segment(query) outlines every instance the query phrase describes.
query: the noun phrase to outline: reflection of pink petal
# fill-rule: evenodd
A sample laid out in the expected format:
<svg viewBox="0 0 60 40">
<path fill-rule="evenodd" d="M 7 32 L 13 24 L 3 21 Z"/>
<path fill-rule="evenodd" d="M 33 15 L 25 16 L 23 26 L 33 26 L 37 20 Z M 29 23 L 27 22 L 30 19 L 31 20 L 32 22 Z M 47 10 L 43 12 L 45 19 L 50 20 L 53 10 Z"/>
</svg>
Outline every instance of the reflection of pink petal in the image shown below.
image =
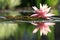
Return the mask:
<svg viewBox="0 0 60 40">
<path fill-rule="evenodd" d="M 34 14 L 32 15 L 31 16 L 31 17 L 36 16 L 39 14 Z"/>
<path fill-rule="evenodd" d="M 46 17 L 48 18 L 45 19 L 52 19 L 50 18 Z"/>
<path fill-rule="evenodd" d="M 45 34 L 43 35 L 47 35 L 49 31 L 50 33 L 51 31 L 49 27 L 50 26 L 52 26 L 56 23 L 50 23 L 38 22 L 37 23 L 35 22 L 33 23 L 37 24 L 35 29 L 34 29 L 33 33 L 35 33 L 39 30 L 37 29 L 40 29 L 40 35 Z"/>
<path fill-rule="evenodd" d="M 46 31 L 51 32 L 51 31 L 48 25 L 45 27 L 44 26 L 44 31 Z"/>
<path fill-rule="evenodd" d="M 51 30 L 50 30 L 48 25 L 44 25 L 46 24 L 44 22 L 43 26 L 40 26 L 40 31 L 41 31 L 40 35 L 45 34 L 43 35 L 47 35 L 48 32 L 51 32 Z M 42 27 L 42 28 L 41 29 L 41 27 Z"/>
<path fill-rule="evenodd" d="M 39 24 L 35 23 L 32 22 L 30 23 L 36 26 Z"/>
<path fill-rule="evenodd" d="M 39 31 L 41 32 L 40 35 L 45 34 L 43 35 L 47 35 L 48 32 L 46 31 Z"/>
<path fill-rule="evenodd" d="M 34 33 L 36 33 L 39 29 L 40 28 L 35 28 L 33 32 Z"/>
<path fill-rule="evenodd" d="M 49 27 L 45 29 L 48 30 L 46 31 L 51 32 L 50 28 Z"/>
<path fill-rule="evenodd" d="M 55 25 L 55 23 L 45 23 L 45 24 L 50 26 Z"/>
</svg>

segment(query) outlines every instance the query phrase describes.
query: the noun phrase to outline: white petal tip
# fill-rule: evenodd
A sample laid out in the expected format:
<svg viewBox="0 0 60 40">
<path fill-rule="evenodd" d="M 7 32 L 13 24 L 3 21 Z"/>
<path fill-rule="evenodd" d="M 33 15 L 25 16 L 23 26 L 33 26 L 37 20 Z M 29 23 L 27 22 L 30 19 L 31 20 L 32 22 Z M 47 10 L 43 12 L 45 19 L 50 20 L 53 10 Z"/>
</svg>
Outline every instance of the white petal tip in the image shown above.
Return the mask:
<svg viewBox="0 0 60 40">
<path fill-rule="evenodd" d="M 32 7 L 34 10 L 38 10 L 38 8 L 34 6 Z"/>
<path fill-rule="evenodd" d="M 49 17 L 51 16 L 54 16 L 56 14 L 47 13 L 49 14 L 44 15 Z"/>
</svg>

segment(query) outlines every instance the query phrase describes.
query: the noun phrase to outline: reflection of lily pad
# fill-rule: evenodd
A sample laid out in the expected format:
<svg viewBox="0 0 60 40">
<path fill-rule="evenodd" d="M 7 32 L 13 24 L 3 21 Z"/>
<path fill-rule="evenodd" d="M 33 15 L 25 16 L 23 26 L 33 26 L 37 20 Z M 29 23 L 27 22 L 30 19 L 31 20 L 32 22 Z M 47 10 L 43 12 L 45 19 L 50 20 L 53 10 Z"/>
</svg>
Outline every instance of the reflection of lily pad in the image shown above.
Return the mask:
<svg viewBox="0 0 60 40">
<path fill-rule="evenodd" d="M 0 23 L 0 38 L 7 37 L 11 35 L 13 35 L 16 30 L 18 26 L 16 23 Z"/>
<path fill-rule="evenodd" d="M 0 8 L 3 9 L 6 7 L 6 0 L 0 0 Z"/>
</svg>

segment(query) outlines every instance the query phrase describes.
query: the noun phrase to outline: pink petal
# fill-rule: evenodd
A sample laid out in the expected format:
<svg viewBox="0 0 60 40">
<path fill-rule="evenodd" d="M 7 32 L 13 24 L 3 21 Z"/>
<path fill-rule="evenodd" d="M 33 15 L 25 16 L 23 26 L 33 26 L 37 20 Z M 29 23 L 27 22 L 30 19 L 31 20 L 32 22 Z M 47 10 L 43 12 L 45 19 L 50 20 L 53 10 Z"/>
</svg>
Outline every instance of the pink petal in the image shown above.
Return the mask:
<svg viewBox="0 0 60 40">
<path fill-rule="evenodd" d="M 48 7 L 47 4 L 43 5 L 44 10 L 45 9 L 49 8 Z"/>
<path fill-rule="evenodd" d="M 50 7 L 46 9 L 47 13 L 50 11 L 51 7 Z"/>
<path fill-rule="evenodd" d="M 40 9 L 38 9 L 38 8 L 34 6 L 35 7 L 32 7 L 35 11 Z"/>
<path fill-rule="evenodd" d="M 56 14 L 47 13 L 49 14 L 47 14 L 44 16 L 51 17 L 49 16 L 54 16 Z"/>
<path fill-rule="evenodd" d="M 36 16 L 39 14 L 34 14 L 32 15 L 31 16 L 31 17 Z"/>
<path fill-rule="evenodd" d="M 49 12 L 51 8 L 51 7 L 43 9 L 47 12 Z"/>
<path fill-rule="evenodd" d="M 41 10 L 42 6 L 40 3 L 40 8 Z"/>
</svg>

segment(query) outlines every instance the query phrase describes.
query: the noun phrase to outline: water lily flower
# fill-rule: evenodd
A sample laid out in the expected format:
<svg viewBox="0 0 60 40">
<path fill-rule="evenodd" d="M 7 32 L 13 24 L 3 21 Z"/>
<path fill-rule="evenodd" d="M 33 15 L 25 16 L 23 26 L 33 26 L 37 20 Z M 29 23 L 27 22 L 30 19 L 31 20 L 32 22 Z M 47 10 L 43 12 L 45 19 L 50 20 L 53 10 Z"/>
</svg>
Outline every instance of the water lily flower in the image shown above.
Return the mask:
<svg viewBox="0 0 60 40">
<path fill-rule="evenodd" d="M 32 7 L 35 11 L 35 14 L 32 14 L 31 17 L 33 17 L 40 18 L 40 17 L 48 19 L 50 19 L 47 17 L 54 16 L 54 14 L 50 13 L 49 12 L 51 8 L 50 6 L 48 9 L 48 6 L 46 4 L 42 6 L 40 3 L 40 8 L 39 10 L 36 6 Z"/>
<path fill-rule="evenodd" d="M 33 33 L 36 33 L 39 29 L 40 31 L 40 35 L 45 34 L 43 35 L 47 35 L 48 32 L 52 32 L 51 31 L 49 27 L 50 26 L 55 25 L 55 23 L 51 23 L 39 22 L 33 22 L 31 23 L 37 27 L 33 30 Z"/>
</svg>

